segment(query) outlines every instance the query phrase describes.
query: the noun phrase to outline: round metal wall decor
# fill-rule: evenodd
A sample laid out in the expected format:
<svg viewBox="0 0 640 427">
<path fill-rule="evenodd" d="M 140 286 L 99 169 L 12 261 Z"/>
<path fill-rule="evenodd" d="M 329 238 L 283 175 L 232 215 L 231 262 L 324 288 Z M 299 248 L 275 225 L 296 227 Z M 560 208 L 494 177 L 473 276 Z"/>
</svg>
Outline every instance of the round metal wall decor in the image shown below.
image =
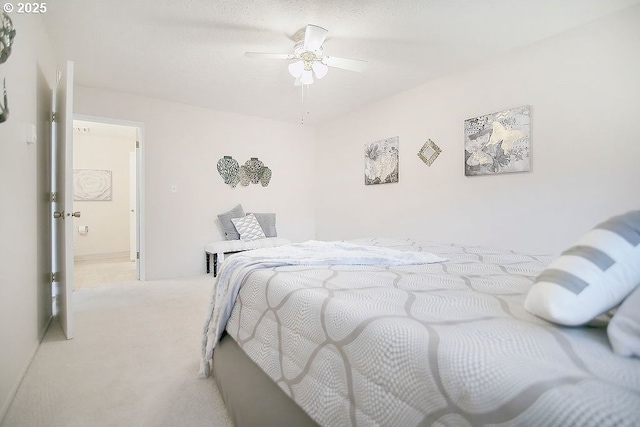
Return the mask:
<svg viewBox="0 0 640 427">
<path fill-rule="evenodd" d="M 239 177 L 240 184 L 243 186 L 248 186 L 251 182 L 251 173 L 246 165 L 242 165 L 240 168 Z"/>
<path fill-rule="evenodd" d="M 260 181 L 260 177 L 262 170 L 264 167 L 264 163 L 257 158 L 252 158 L 245 162 L 245 167 L 251 183 L 256 184 Z"/>
<path fill-rule="evenodd" d="M 265 187 L 269 184 L 272 174 L 271 170 L 267 167 L 262 168 L 262 173 L 260 177 L 260 182 L 263 187 Z"/>
<path fill-rule="evenodd" d="M 232 180 L 238 173 L 239 169 L 239 165 L 237 161 L 230 156 L 225 156 L 217 162 L 217 169 L 226 184 L 231 184 Z"/>
<path fill-rule="evenodd" d="M 263 162 L 256 157 L 249 158 L 242 166 L 234 159 L 230 156 L 225 156 L 217 161 L 217 171 L 223 179 L 225 184 L 229 184 L 233 189 L 239 184 L 246 187 L 250 184 L 260 184 L 264 187 L 268 186 L 272 176 L 272 172 L 270 168 L 266 167 Z"/>
<path fill-rule="evenodd" d="M 229 185 L 233 188 L 234 188 L 239 184 L 240 180 L 240 173 L 235 173 L 237 174 L 234 174 L 229 183 Z"/>
</svg>

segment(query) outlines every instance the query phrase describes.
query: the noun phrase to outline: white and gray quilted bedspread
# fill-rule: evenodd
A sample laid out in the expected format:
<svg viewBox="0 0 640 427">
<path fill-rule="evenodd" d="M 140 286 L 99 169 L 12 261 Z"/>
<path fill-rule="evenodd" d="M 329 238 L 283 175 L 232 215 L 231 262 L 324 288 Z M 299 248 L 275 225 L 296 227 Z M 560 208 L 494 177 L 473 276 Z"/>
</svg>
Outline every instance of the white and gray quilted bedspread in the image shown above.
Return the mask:
<svg viewBox="0 0 640 427">
<path fill-rule="evenodd" d="M 534 278 L 552 258 L 483 248 L 415 242 L 411 240 L 370 239 L 351 242 L 404 250 L 429 252 L 449 259 L 445 262 L 410 266 L 306 265 L 271 267 L 254 270 L 245 277 L 226 329 L 241 347 L 301 408 L 322 426 L 477 426 L 640 426 L 640 359 L 614 356 L 602 326 L 571 328 L 555 326 L 524 311 L 523 301 Z"/>
</svg>

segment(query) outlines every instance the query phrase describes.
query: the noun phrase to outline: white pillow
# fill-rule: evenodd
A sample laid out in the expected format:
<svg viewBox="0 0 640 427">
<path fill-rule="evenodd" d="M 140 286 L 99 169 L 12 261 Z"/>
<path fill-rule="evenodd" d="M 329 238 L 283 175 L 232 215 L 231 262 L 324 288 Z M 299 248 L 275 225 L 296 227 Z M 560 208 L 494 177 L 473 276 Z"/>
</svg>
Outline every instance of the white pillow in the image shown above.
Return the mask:
<svg viewBox="0 0 640 427">
<path fill-rule="evenodd" d="M 573 246 L 559 256 L 537 277 L 526 298 L 524 306 L 526 310 L 551 322 L 572 326 L 584 324 L 621 303 L 640 282 L 640 211 L 632 211 L 603 222 L 587 233 Z"/>
<path fill-rule="evenodd" d="M 607 328 L 608 337 L 614 352 L 619 355 L 629 357 L 633 356 L 640 357 L 640 286 L 638 286 L 624 301 L 615 313 Z"/>
<path fill-rule="evenodd" d="M 231 220 L 240 235 L 240 240 L 245 241 L 251 241 L 266 238 L 265 234 L 256 218 L 253 214 L 249 214 L 245 216 L 240 218 L 232 218 Z"/>
</svg>

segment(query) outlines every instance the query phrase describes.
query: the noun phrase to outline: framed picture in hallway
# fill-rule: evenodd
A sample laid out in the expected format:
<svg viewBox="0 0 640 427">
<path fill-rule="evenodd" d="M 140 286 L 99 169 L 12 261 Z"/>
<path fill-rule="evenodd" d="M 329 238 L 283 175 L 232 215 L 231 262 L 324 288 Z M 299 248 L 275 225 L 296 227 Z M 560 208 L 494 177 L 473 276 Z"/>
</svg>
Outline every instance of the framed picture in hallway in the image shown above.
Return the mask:
<svg viewBox="0 0 640 427">
<path fill-rule="evenodd" d="M 112 170 L 79 169 L 74 169 L 73 174 L 73 201 L 112 201 Z"/>
</svg>

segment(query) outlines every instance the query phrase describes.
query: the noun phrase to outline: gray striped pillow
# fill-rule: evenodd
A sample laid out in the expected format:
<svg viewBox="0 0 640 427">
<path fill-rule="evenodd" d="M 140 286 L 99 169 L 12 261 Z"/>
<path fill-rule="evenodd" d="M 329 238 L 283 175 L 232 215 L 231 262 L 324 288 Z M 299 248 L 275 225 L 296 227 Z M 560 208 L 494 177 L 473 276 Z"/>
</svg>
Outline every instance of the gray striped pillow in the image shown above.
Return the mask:
<svg viewBox="0 0 640 427">
<path fill-rule="evenodd" d="M 600 224 L 586 234 L 573 246 L 564 252 L 556 259 L 537 277 L 525 300 L 525 309 L 534 314 L 552 322 L 571 326 L 584 324 L 621 303 L 640 282 L 640 211 L 632 211 L 625 214 L 614 217 Z"/>
</svg>

